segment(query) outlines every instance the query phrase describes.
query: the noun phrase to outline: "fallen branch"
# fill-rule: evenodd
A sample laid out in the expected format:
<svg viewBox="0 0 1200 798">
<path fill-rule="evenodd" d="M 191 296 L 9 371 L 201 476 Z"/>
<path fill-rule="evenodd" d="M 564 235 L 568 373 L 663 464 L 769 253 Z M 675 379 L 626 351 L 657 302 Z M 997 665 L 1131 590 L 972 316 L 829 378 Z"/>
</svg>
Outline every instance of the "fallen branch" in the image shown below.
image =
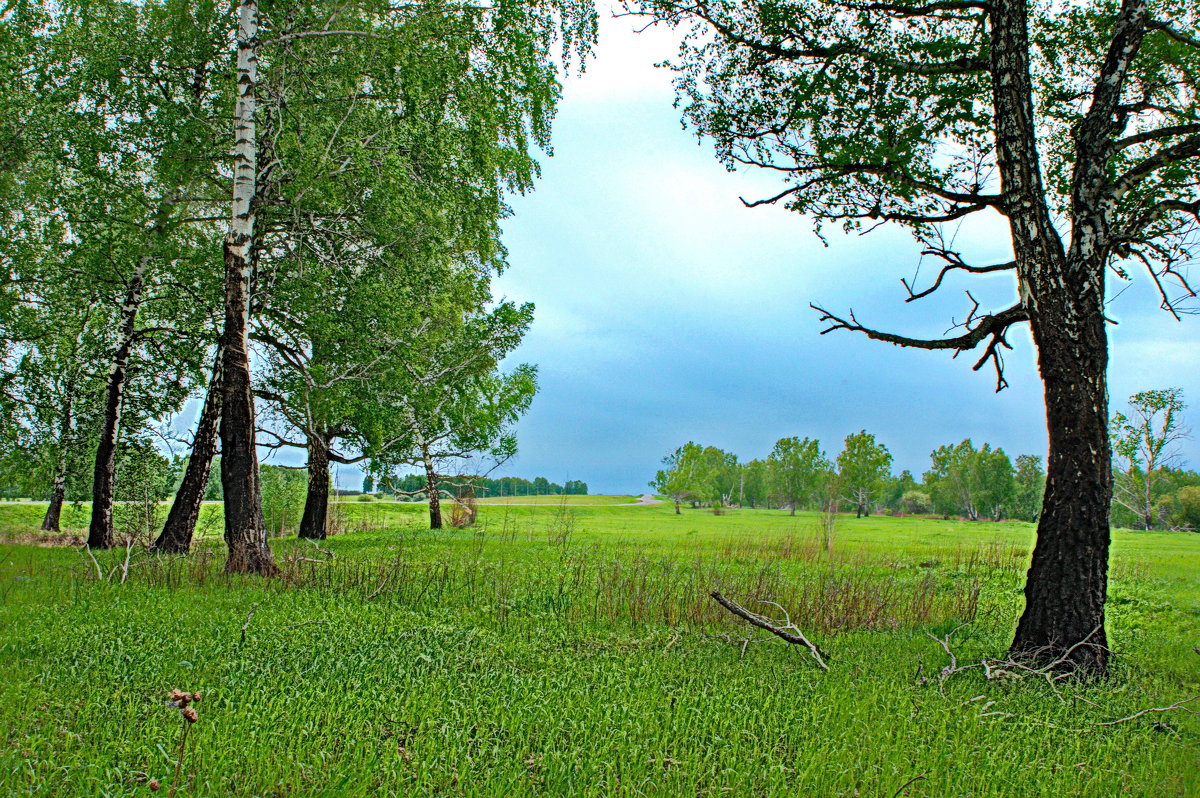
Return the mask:
<svg viewBox="0 0 1200 798">
<path fill-rule="evenodd" d="M 1165 707 L 1153 708 L 1144 709 L 1132 715 L 1112 721 L 1098 723 L 1097 725 L 1104 726 L 1113 726 L 1145 715 L 1151 713 L 1163 712 L 1180 709 L 1191 714 L 1197 714 L 1195 710 L 1189 709 L 1183 706 L 1200 698 L 1200 694 Z"/>
<path fill-rule="evenodd" d="M 755 626 L 771 633 L 792 644 L 802 644 L 808 648 L 819 666 L 824 670 L 829 670 L 822 656 L 828 657 L 793 624 L 785 611 L 785 623 L 780 625 L 764 617 L 751 612 L 723 596 L 717 589 L 709 593 L 711 597 L 727 610 Z M 778 604 L 771 602 L 762 602 L 773 604 L 781 609 Z"/>
<path fill-rule="evenodd" d="M 333 552 L 329 550 L 324 549 L 319 546 L 316 541 L 310 539 L 309 541 L 316 550 L 320 553 L 326 555 L 329 560 L 334 560 L 336 558 Z"/>
</svg>

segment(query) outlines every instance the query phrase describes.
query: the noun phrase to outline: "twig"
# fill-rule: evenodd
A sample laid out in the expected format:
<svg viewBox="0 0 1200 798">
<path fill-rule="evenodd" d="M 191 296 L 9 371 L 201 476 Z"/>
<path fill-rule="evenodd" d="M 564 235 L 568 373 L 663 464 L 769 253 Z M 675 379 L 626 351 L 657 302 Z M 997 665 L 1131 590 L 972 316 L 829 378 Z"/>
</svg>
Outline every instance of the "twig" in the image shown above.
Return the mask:
<svg viewBox="0 0 1200 798">
<path fill-rule="evenodd" d="M 322 548 L 318 545 L 316 541 L 310 539 L 309 541 L 317 551 L 327 556 L 331 560 L 337 559 L 336 558 L 333 552 Z"/>
<path fill-rule="evenodd" d="M 1142 716 L 1151 713 L 1164 712 L 1182 708 L 1185 712 L 1196 714 L 1195 710 L 1188 709 L 1182 706 L 1200 698 L 1200 694 L 1165 707 L 1153 708 L 1144 709 L 1132 715 L 1112 721 L 1098 723 L 1097 725 L 1104 726 L 1113 726 Z"/>
<path fill-rule="evenodd" d="M 926 779 L 928 772 L 927 770 L 926 772 L 913 777 L 906 782 L 893 794 L 892 798 L 897 798 L 910 786 L 917 781 Z"/>
<path fill-rule="evenodd" d="M 91 547 L 85 544 L 83 548 L 91 559 L 96 570 L 96 576 L 98 580 L 103 580 L 103 573 L 91 549 Z"/>
<path fill-rule="evenodd" d="M 819 666 L 824 670 L 830 670 L 822 657 L 823 652 L 814 644 L 806 638 L 797 627 L 789 622 L 783 627 L 776 626 L 764 618 L 747 610 L 723 596 L 717 589 L 709 593 L 711 597 L 727 610 L 757 627 L 765 630 L 792 644 L 803 644 L 809 649 Z"/>
<path fill-rule="evenodd" d="M 127 579 L 129 570 L 131 553 L 133 542 L 133 535 L 127 536 L 126 555 L 122 568 L 122 577 L 120 581 L 121 585 L 125 583 Z"/>
<path fill-rule="evenodd" d="M 241 633 L 240 644 L 244 645 L 246 639 L 246 635 L 252 619 L 258 607 L 261 602 L 256 602 L 248 613 L 244 624 L 241 629 Z"/>
<path fill-rule="evenodd" d="M 390 584 L 390 578 L 386 578 L 381 581 L 376 590 L 366 597 L 365 601 L 370 601 L 378 597 L 383 590 Z"/>
</svg>

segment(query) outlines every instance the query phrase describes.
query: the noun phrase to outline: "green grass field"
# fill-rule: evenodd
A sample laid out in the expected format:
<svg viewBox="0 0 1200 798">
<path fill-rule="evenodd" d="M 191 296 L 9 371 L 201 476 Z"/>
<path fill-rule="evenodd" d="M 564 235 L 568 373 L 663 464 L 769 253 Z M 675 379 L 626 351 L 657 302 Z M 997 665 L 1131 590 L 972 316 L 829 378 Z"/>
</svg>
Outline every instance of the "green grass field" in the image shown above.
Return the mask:
<svg viewBox="0 0 1200 798">
<path fill-rule="evenodd" d="M 673 513 L 672 506 L 595 505 L 483 506 L 474 530 L 424 531 L 423 504 L 347 501 L 336 506 L 338 534 L 316 547 L 287 537 L 272 542 L 284 573 L 275 580 L 225 576 L 221 571 L 219 506 L 205 507 L 205 535 L 193 556 L 165 559 L 119 549 L 90 558 L 78 548 L 0 545 L 0 795 L 148 795 L 154 778 L 165 795 L 174 771 L 182 720 L 164 701 L 170 688 L 203 692 L 198 721 L 190 730 L 178 790 L 188 795 L 512 795 L 1200 796 L 1200 717 L 1181 708 L 1105 725 L 1200 693 L 1200 534 L 1115 532 L 1109 606 L 1110 644 L 1119 655 L 1111 679 L 1087 684 L 1008 675 L 988 680 L 979 666 L 939 680 L 949 659 L 931 635 L 947 636 L 960 666 L 1003 655 L 1018 612 L 1033 528 L 1026 524 L 842 517 L 828 543 L 814 515 L 757 510 Z M 827 673 L 806 652 L 761 633 L 746 645 L 748 628 L 706 597 L 713 587 L 754 609 L 769 610 L 755 599 L 776 600 L 831 657 Z M 41 507 L 0 504 L 0 532 L 15 541 L 36 531 Z"/>
</svg>

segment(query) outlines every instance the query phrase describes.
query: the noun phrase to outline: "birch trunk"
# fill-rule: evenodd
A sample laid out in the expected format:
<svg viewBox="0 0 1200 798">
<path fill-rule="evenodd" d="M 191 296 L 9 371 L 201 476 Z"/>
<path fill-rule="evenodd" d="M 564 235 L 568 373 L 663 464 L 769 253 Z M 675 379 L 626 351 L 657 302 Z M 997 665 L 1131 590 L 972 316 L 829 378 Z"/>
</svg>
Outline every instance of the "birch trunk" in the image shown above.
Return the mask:
<svg viewBox="0 0 1200 798">
<path fill-rule="evenodd" d="M 113 523 L 113 508 L 115 469 L 115 456 L 119 431 L 123 395 L 129 360 L 135 337 L 136 318 L 143 298 L 145 275 L 153 258 L 147 254 L 140 259 L 129 280 L 120 319 L 118 343 L 111 364 L 106 388 L 103 420 L 94 467 L 91 516 L 87 544 L 89 548 L 111 548 L 116 544 Z"/>
<path fill-rule="evenodd" d="M 221 345 L 224 354 L 223 371 L 222 413 L 219 431 L 222 449 L 221 471 L 225 511 L 225 538 L 228 549 L 227 571 L 273 575 L 278 570 L 268 544 L 262 510 L 255 437 L 255 419 L 248 354 L 249 297 L 255 239 L 255 211 L 253 203 L 257 190 L 256 89 L 257 80 L 258 0 L 242 0 L 239 6 L 239 23 L 237 47 L 237 101 L 235 113 L 235 165 L 231 225 L 224 241 L 225 285 L 225 317 Z"/>
<path fill-rule="evenodd" d="M 195 434 L 187 468 L 161 532 L 152 547 L 153 551 L 167 553 L 185 553 L 189 550 L 210 475 L 212 462 L 216 454 L 223 387 L 222 372 L 223 351 L 218 347 L 210 383 Z"/>
<path fill-rule="evenodd" d="M 430 522 L 430 529 L 437 530 L 443 528 L 443 522 L 440 501 L 440 496 L 437 484 L 437 477 L 432 459 L 428 449 L 422 444 L 423 463 L 426 476 L 426 481 Z"/>
</svg>

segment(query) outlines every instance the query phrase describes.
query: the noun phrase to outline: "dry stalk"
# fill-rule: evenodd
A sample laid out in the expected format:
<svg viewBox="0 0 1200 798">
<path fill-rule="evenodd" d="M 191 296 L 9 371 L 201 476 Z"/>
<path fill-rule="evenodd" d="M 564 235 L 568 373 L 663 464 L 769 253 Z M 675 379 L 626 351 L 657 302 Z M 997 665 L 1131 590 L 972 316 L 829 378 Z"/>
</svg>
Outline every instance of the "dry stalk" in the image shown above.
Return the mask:
<svg viewBox="0 0 1200 798">
<path fill-rule="evenodd" d="M 246 635 L 252 619 L 258 607 L 261 602 L 259 602 L 254 604 L 248 613 L 245 621 L 241 629 L 240 645 L 245 645 Z"/>
</svg>

